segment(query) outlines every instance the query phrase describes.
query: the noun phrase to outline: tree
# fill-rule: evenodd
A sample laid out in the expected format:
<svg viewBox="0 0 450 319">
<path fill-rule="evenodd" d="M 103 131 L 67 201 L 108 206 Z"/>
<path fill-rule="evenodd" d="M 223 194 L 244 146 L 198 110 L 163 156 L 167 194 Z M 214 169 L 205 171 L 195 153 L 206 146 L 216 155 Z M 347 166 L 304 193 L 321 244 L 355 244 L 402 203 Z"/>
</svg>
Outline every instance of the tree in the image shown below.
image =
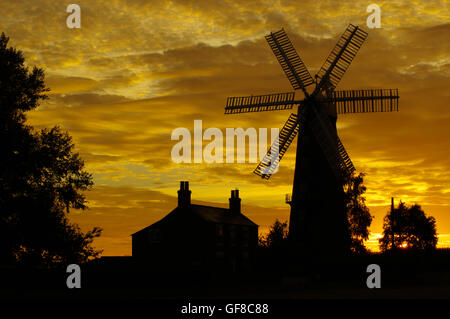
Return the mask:
<svg viewBox="0 0 450 319">
<path fill-rule="evenodd" d="M 74 145 L 70 136 L 58 127 L 38 131 L 26 124 L 26 112 L 37 108 L 42 100 L 48 99 L 46 93 L 50 90 L 45 86 L 43 70 L 35 67 L 31 71 L 26 67 L 22 52 L 7 46 L 9 39 L 2 33 L 0 37 L 0 201 L 0 256 L 3 263 L 23 262 L 29 265 L 39 265 L 50 266 L 60 263 L 83 262 L 100 254 L 91 245 L 95 237 L 100 235 L 101 229 L 96 227 L 83 234 L 78 226 L 70 223 L 67 216 L 71 208 L 86 210 L 86 201 L 82 192 L 91 188 L 93 184 L 91 175 L 85 171 L 83 161 L 74 150 Z"/>
<path fill-rule="evenodd" d="M 359 175 L 353 175 L 348 178 L 344 186 L 345 196 L 345 202 L 350 233 L 351 235 L 351 251 L 358 253 L 366 252 L 366 249 L 363 242 L 369 238 L 369 227 L 373 218 L 370 214 L 369 210 L 365 204 L 365 197 L 362 195 L 366 192 L 366 188 L 363 184 L 364 173 L 360 173 Z"/>
<path fill-rule="evenodd" d="M 420 205 L 415 204 L 408 207 L 404 202 L 400 202 L 397 208 L 391 209 L 384 218 L 383 233 L 383 237 L 379 240 L 380 244 L 380 249 L 384 252 L 388 250 L 397 249 L 426 250 L 435 249 L 437 244 L 436 223 L 435 218 L 431 216 L 426 216 Z"/>
<path fill-rule="evenodd" d="M 277 249 L 283 246 L 287 239 L 288 235 L 287 225 L 287 221 L 283 222 L 280 222 L 277 218 L 276 220 L 272 226 L 270 227 L 269 232 L 265 237 L 260 237 L 259 242 L 260 242 L 260 246 L 264 247 Z"/>
</svg>

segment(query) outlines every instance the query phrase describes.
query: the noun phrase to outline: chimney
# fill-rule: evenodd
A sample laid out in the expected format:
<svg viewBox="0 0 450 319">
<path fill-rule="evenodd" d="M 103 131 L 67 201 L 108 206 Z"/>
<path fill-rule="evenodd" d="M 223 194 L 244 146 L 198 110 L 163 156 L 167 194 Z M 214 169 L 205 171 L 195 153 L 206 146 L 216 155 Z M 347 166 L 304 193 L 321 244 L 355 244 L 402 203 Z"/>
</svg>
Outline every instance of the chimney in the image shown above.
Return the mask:
<svg viewBox="0 0 450 319">
<path fill-rule="evenodd" d="M 229 206 L 230 212 L 236 214 L 240 214 L 241 212 L 241 200 L 239 197 L 239 190 L 235 189 L 237 190 L 231 190 L 231 198 L 229 198 Z"/>
<path fill-rule="evenodd" d="M 188 207 L 191 203 L 191 192 L 189 189 L 189 182 L 187 181 L 181 181 L 180 184 L 180 190 L 178 190 L 178 207 L 182 207 L 183 208 Z"/>
</svg>

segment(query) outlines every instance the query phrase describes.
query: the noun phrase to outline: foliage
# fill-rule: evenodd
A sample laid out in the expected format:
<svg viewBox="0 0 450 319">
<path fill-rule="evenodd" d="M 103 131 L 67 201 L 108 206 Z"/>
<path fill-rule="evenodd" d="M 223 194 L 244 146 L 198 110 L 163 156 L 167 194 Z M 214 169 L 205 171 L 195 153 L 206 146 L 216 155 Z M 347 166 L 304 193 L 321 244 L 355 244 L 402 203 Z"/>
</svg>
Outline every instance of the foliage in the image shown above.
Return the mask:
<svg viewBox="0 0 450 319">
<path fill-rule="evenodd" d="M 70 208 L 86 210 L 86 200 L 82 193 L 93 186 L 92 176 L 84 170 L 84 161 L 74 151 L 74 145 L 70 136 L 59 128 L 36 130 L 26 124 L 26 112 L 37 108 L 40 102 L 47 98 L 43 70 L 35 67 L 31 71 L 26 67 L 22 52 L 7 46 L 9 39 L 3 33 L 0 37 L 0 202 L 0 255 L 2 262 L 11 263 L 17 262 L 33 265 L 49 266 L 64 262 L 83 262 L 100 254 L 91 247 L 93 239 L 102 233 L 98 227 L 83 234 L 78 226 L 69 222 L 67 216 Z"/>
<path fill-rule="evenodd" d="M 398 207 L 388 212 L 384 219 L 383 232 L 383 237 L 379 240 L 380 244 L 380 249 L 384 252 L 388 250 L 397 249 L 426 250 L 435 249 L 438 241 L 436 230 L 436 222 L 434 217 L 426 215 L 420 206 L 416 204 L 409 206 L 402 202 L 400 202 Z"/>
<path fill-rule="evenodd" d="M 361 173 L 358 175 L 353 175 L 348 178 L 344 186 L 345 196 L 345 202 L 350 233 L 351 235 L 351 251 L 358 253 L 366 252 L 366 249 L 363 242 L 369 238 L 369 228 L 373 218 L 370 213 L 365 203 L 365 197 L 363 196 L 366 191 L 366 188 L 363 184 L 365 173 Z"/>
<path fill-rule="evenodd" d="M 272 248 L 276 249 L 284 245 L 286 241 L 288 236 L 287 221 L 281 223 L 277 218 L 273 225 L 270 227 L 269 232 L 265 237 L 259 237 L 259 244 L 261 247 Z"/>
</svg>

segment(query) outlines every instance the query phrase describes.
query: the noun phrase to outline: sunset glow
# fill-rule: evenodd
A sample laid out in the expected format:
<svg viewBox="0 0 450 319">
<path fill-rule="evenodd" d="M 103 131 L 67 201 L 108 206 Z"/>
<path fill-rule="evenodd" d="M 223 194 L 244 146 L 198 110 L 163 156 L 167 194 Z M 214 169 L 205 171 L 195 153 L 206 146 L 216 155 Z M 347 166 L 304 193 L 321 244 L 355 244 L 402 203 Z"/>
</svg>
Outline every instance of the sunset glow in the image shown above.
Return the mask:
<svg viewBox="0 0 450 319">
<path fill-rule="evenodd" d="M 450 247 L 450 22 L 449 1 L 378 1 L 382 14 L 382 29 L 367 29 L 366 1 L 275 1 L 119 1 L 78 1 L 82 11 L 81 29 L 67 29 L 65 3 L 47 0 L 30 1 L 1 1 L 0 31 L 10 37 L 10 45 L 22 50 L 28 63 L 45 69 L 50 99 L 28 115 L 29 123 L 38 128 L 59 125 L 73 136 L 77 149 L 94 178 L 94 187 L 87 195 L 89 209 L 85 212 L 71 211 L 70 219 L 86 230 L 98 225 L 104 229 L 103 235 L 95 241 L 95 247 L 104 250 L 104 255 L 131 255 L 131 234 L 159 220 L 176 206 L 178 183 L 182 180 L 190 181 L 193 202 L 227 207 L 231 189 L 239 189 L 244 213 L 260 226 L 260 232 L 265 233 L 275 219 L 288 220 L 290 210 L 284 200 L 287 193 L 291 193 L 294 169 L 295 147 L 291 147 L 284 157 L 278 172 L 267 182 L 252 174 L 256 163 L 209 164 L 203 163 L 177 164 L 171 161 L 171 149 L 177 143 L 170 138 L 173 130 L 181 126 L 193 131 L 194 120 L 203 120 L 203 128 L 216 127 L 223 131 L 228 127 L 281 128 L 290 110 L 224 116 L 226 97 L 286 92 L 293 90 L 264 39 L 265 34 L 284 28 L 312 75 L 316 73 L 348 23 L 359 25 L 370 34 L 337 89 L 399 88 L 399 112 L 343 115 L 338 118 L 338 133 L 358 172 L 366 172 L 367 204 L 374 218 L 367 247 L 377 251 L 384 217 L 389 209 L 391 197 L 409 204 L 419 203 L 427 215 L 436 217 L 439 238 L 438 247 Z"/>
</svg>

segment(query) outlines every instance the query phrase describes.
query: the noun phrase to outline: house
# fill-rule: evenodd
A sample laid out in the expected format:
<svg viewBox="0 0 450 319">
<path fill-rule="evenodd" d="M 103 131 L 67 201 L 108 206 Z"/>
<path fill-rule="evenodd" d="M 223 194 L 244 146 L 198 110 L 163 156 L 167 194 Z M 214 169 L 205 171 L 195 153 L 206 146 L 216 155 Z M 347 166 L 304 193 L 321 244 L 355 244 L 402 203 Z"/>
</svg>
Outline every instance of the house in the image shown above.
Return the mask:
<svg viewBox="0 0 450 319">
<path fill-rule="evenodd" d="M 250 269 L 258 242 L 258 226 L 243 214 L 241 212 L 241 201 L 238 190 L 232 190 L 229 200 L 229 208 L 223 208 L 191 204 L 191 194 L 188 181 L 181 181 L 178 193 L 178 206 L 162 219 L 132 235 L 132 255 L 135 260 L 150 263 L 155 266 L 159 266 L 165 269 L 172 267 L 179 269 L 197 269 L 226 270 L 237 271 Z"/>
</svg>

